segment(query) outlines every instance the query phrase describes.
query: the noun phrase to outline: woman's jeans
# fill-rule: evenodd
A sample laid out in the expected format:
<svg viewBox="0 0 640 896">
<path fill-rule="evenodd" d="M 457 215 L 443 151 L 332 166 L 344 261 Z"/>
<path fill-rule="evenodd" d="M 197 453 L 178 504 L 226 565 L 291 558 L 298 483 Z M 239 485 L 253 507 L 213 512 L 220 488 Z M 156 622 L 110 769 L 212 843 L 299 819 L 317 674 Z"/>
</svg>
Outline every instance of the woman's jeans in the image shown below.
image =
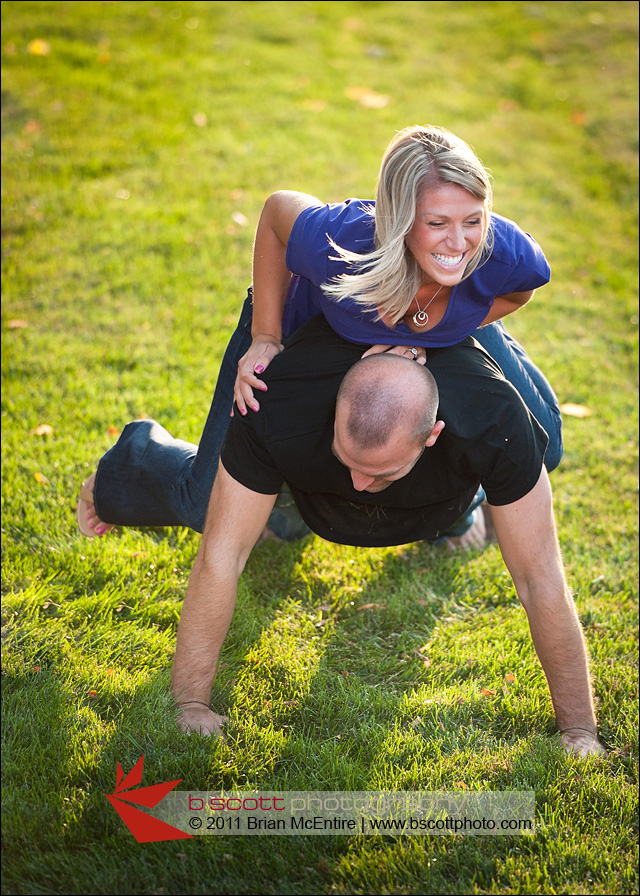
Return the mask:
<svg viewBox="0 0 640 896">
<path fill-rule="evenodd" d="M 238 361 L 251 345 L 252 304 L 250 291 L 242 309 L 239 322 L 224 355 L 209 414 L 198 446 L 174 438 L 158 423 L 150 419 L 134 421 L 125 427 L 118 441 L 99 461 L 94 490 L 96 512 L 102 521 L 122 526 L 143 527 L 185 526 L 203 532 L 209 499 L 218 466 L 221 448 L 230 420 Z M 507 332 L 500 321 L 482 328 L 473 334 L 500 366 L 508 380 L 516 387 L 530 410 L 550 436 L 545 462 L 549 472 L 559 464 L 562 454 L 561 415 L 556 397 L 549 384 L 521 347 Z M 309 530 L 299 518 L 290 496 L 285 490 L 278 498 L 268 525 L 280 537 L 289 540 L 306 534 Z M 462 534 L 471 524 L 471 510 L 483 496 L 479 494 L 471 509 L 448 534 Z"/>
</svg>

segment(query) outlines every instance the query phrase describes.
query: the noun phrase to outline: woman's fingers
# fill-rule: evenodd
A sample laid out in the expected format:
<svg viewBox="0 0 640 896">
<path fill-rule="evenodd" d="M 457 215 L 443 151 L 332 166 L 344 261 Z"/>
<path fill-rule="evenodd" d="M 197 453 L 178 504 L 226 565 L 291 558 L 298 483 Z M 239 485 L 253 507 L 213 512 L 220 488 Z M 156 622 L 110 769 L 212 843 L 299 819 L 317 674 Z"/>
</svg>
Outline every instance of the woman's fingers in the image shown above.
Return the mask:
<svg viewBox="0 0 640 896">
<path fill-rule="evenodd" d="M 266 340 L 260 340 L 253 343 L 247 352 L 240 360 L 238 364 L 238 373 L 234 387 L 234 399 L 239 412 L 244 416 L 247 412 L 247 408 L 258 412 L 260 405 L 252 390 L 267 391 L 267 386 L 258 375 L 263 373 L 271 361 L 284 348 L 281 344 Z M 234 412 L 232 407 L 231 416 Z"/>
<path fill-rule="evenodd" d="M 397 346 L 379 345 L 374 345 L 361 355 L 364 358 L 375 354 L 382 353 L 396 354 L 402 357 L 405 357 L 411 360 L 415 360 L 422 365 L 426 365 L 426 349 L 422 347 Z"/>
<path fill-rule="evenodd" d="M 362 358 L 374 355 L 375 354 L 389 352 L 393 347 L 386 345 L 372 345 L 368 350 L 363 353 Z"/>
</svg>

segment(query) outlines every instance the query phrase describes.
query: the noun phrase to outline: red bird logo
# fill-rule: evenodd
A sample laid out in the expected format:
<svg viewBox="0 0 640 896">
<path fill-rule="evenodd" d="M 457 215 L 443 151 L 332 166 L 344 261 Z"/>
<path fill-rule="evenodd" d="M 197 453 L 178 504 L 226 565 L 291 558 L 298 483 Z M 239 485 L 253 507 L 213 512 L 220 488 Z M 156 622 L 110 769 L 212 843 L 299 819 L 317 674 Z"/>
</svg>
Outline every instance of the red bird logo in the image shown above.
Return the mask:
<svg viewBox="0 0 640 896">
<path fill-rule="evenodd" d="M 125 777 L 118 761 L 115 790 L 113 794 L 105 794 L 129 830 L 139 843 L 143 843 L 183 839 L 192 839 L 191 835 L 145 813 L 128 803 L 131 803 L 149 808 L 154 808 L 182 779 L 144 787 L 138 787 L 142 780 L 144 754 Z"/>
</svg>

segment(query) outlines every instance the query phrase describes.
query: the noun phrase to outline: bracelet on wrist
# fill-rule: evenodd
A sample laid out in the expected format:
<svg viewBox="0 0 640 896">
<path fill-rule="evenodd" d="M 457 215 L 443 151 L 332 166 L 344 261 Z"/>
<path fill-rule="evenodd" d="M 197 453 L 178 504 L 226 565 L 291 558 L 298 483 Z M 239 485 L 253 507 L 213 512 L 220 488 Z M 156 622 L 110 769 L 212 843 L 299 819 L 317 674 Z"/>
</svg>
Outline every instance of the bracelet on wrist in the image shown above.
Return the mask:
<svg viewBox="0 0 640 896">
<path fill-rule="evenodd" d="M 585 732 L 595 737 L 597 736 L 597 729 L 588 729 L 583 727 L 577 726 L 571 726 L 564 729 L 558 729 L 558 734 L 566 734 L 571 731 L 580 731 Z"/>
</svg>

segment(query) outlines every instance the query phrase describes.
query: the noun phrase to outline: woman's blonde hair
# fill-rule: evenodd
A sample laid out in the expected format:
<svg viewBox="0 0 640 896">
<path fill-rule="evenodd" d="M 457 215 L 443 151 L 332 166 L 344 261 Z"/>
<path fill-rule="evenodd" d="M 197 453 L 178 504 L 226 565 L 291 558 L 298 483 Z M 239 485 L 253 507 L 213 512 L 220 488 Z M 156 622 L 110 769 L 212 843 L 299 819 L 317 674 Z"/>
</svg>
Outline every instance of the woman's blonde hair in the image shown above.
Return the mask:
<svg viewBox="0 0 640 896">
<path fill-rule="evenodd" d="M 370 210 L 375 220 L 374 251 L 363 256 L 331 243 L 340 259 L 347 262 L 355 269 L 354 273 L 341 275 L 322 285 L 325 294 L 338 301 L 349 297 L 369 309 L 377 311 L 377 317 L 388 316 L 394 324 L 403 317 L 422 283 L 422 270 L 406 245 L 405 238 L 414 223 L 417 204 L 425 188 L 448 184 L 461 186 L 483 203 L 482 241 L 466 266 L 463 279 L 469 276 L 491 253 L 490 213 L 492 206 L 492 192 L 490 176 L 471 147 L 446 129 L 429 126 L 411 126 L 400 131 L 390 143 L 383 157 L 379 175 L 375 209 Z"/>
</svg>

